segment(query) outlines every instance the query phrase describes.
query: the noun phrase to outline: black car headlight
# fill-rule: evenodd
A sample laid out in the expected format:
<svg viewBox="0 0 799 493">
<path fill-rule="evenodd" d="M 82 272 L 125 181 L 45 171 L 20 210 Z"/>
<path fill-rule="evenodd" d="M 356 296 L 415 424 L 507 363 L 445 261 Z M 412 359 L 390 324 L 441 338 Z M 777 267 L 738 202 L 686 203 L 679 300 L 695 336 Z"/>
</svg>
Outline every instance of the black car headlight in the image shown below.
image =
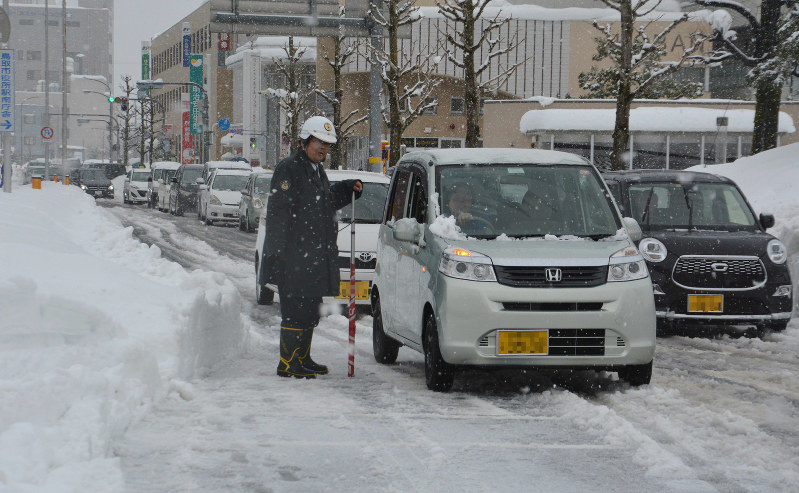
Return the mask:
<svg viewBox="0 0 799 493">
<path fill-rule="evenodd" d="M 769 258 L 773 263 L 778 264 L 782 264 L 786 262 L 787 258 L 787 249 L 783 243 L 780 240 L 774 239 L 767 244 L 767 253 Z"/>
</svg>

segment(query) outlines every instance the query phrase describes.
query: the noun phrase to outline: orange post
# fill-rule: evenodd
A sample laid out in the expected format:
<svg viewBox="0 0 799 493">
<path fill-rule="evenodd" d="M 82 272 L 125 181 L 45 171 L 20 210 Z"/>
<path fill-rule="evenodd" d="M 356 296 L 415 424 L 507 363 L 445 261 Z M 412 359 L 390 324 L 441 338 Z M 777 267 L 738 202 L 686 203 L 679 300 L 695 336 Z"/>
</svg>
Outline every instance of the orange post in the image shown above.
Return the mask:
<svg viewBox="0 0 799 493">
<path fill-rule="evenodd" d="M 70 185 L 70 177 L 68 176 L 66 176 L 64 180 L 65 185 Z"/>
<path fill-rule="evenodd" d="M 41 177 L 32 177 L 31 182 L 32 185 L 32 189 L 41 189 L 41 185 L 42 181 Z"/>
</svg>

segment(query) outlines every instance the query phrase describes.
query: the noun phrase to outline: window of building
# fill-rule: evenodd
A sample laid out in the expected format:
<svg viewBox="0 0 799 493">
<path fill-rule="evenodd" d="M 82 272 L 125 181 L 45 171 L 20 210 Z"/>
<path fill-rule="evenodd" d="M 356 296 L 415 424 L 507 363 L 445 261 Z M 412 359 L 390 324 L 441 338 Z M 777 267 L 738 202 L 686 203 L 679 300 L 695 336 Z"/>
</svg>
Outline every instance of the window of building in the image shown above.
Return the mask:
<svg viewBox="0 0 799 493">
<path fill-rule="evenodd" d="M 439 148 L 439 139 L 435 137 L 420 137 L 415 139 L 416 143 L 415 147 L 424 148 Z"/>
<path fill-rule="evenodd" d="M 35 145 L 34 144 L 34 138 L 32 137 L 24 137 L 24 145 L 29 146 Z"/>
<path fill-rule="evenodd" d="M 47 79 L 52 82 L 55 81 L 60 81 L 61 79 L 61 75 L 60 71 L 49 70 L 48 72 L 47 70 Z"/>
<path fill-rule="evenodd" d="M 480 100 L 480 107 L 479 114 L 482 115 L 484 114 L 484 106 L 485 100 L 486 99 L 482 98 Z"/>
<path fill-rule="evenodd" d="M 25 114 L 23 120 L 25 124 L 31 124 L 35 123 L 35 115 L 33 114 Z"/>
<path fill-rule="evenodd" d="M 27 80 L 37 81 L 41 79 L 41 71 L 37 70 L 29 70 L 26 72 L 26 76 Z"/>
<path fill-rule="evenodd" d="M 65 23 L 67 27 L 80 27 L 80 22 L 78 21 L 66 21 L 66 23 Z"/>
<path fill-rule="evenodd" d="M 452 97 L 450 103 L 450 115 L 464 115 L 464 98 L 458 97 Z"/>
<path fill-rule="evenodd" d="M 34 19 L 20 19 L 19 21 L 19 25 L 34 25 L 35 23 Z"/>
<path fill-rule="evenodd" d="M 440 138 L 440 148 L 459 148 L 463 147 L 463 139 L 454 139 Z"/>
<path fill-rule="evenodd" d="M 407 147 L 411 147 L 409 148 L 415 147 L 415 139 L 411 137 L 410 138 L 404 137 L 401 140 L 401 145 L 405 145 Z"/>
<path fill-rule="evenodd" d="M 28 51 L 27 54 L 27 60 L 41 60 L 42 58 L 42 52 L 40 51 Z"/>
<path fill-rule="evenodd" d="M 48 20 L 47 23 L 48 26 L 58 26 L 59 24 L 60 23 L 56 20 Z"/>
<path fill-rule="evenodd" d="M 432 114 L 433 115 L 437 114 L 437 104 L 426 108 L 423 112 L 423 114 L 430 115 Z"/>
</svg>

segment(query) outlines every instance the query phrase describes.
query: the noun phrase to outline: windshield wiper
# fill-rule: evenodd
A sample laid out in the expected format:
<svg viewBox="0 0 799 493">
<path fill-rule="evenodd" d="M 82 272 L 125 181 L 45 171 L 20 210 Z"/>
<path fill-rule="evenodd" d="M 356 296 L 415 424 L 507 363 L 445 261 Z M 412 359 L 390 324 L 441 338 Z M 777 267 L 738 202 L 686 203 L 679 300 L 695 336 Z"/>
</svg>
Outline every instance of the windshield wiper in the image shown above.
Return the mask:
<svg viewBox="0 0 799 493">
<path fill-rule="evenodd" d="M 689 212 L 688 225 L 688 229 L 689 231 L 693 229 L 692 219 L 692 215 L 693 209 L 688 196 L 688 191 L 686 187 L 683 187 L 685 201 Z"/>
<path fill-rule="evenodd" d="M 646 203 L 644 212 L 641 219 L 642 223 L 646 218 L 647 229 L 651 229 L 650 220 L 651 214 L 649 214 L 649 210 L 654 191 L 654 185 L 650 189 L 648 197 Z"/>
</svg>

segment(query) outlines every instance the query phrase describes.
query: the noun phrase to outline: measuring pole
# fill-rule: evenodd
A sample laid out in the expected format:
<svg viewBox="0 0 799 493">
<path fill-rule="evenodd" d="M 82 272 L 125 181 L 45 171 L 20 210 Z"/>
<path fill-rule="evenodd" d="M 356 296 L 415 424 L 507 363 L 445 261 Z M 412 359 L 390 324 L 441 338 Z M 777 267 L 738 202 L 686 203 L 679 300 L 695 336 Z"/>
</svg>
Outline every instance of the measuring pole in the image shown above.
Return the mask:
<svg viewBox="0 0 799 493">
<path fill-rule="evenodd" d="M 2 161 L 3 162 L 2 173 L 3 191 L 7 193 L 12 193 L 12 172 L 13 174 L 11 159 L 11 139 L 10 132 L 6 131 L 2 133 L 2 148 L 3 152 Z M 12 72 L 10 76 L 11 78 L 11 111 L 14 116 L 11 119 L 11 123 L 15 124 L 14 118 L 17 112 L 16 110 L 15 91 L 15 73 Z M 3 0 L 2 6 L 5 13 L 9 13 L 9 0 Z M 11 63 L 15 65 L 15 57 L 12 53 L 11 58 Z M 3 43 L 1 48 L 6 49 L 9 47 L 7 43 Z M 18 130 L 15 126 L 13 131 L 17 132 Z M 24 134 L 22 140 L 24 150 Z M 24 116 L 19 120 L 24 122 Z M 10 32 L 6 34 L 10 37 Z"/>
<path fill-rule="evenodd" d="M 48 75 L 49 65 L 49 30 L 48 26 L 49 16 L 49 1 L 45 1 L 44 40 L 45 38 L 44 59 L 45 68 L 44 72 L 45 92 L 44 126 L 49 127 L 50 125 L 50 107 L 49 94 L 50 96 L 49 84 L 50 84 Z M 50 181 L 50 147 L 49 140 L 45 140 L 44 144 L 45 162 L 45 181 Z"/>
<path fill-rule="evenodd" d="M 350 258 L 350 283 L 349 306 L 349 330 L 348 377 L 354 377 L 355 335 L 356 330 L 355 321 L 355 268 L 354 259 L 355 237 L 355 231 L 354 227 L 355 221 L 355 193 L 353 190 L 352 199 L 352 209 L 350 229 L 351 233 Z"/>
<path fill-rule="evenodd" d="M 61 154 L 61 169 L 63 174 L 62 179 L 66 176 L 67 171 L 66 164 L 68 147 L 67 140 L 68 112 L 67 99 L 67 89 L 68 85 L 67 76 L 67 65 L 66 61 L 67 55 L 67 25 L 66 27 L 67 13 L 66 0 L 62 0 L 62 85 L 61 89 L 62 95 L 61 124 L 61 145 L 62 149 Z"/>
</svg>

